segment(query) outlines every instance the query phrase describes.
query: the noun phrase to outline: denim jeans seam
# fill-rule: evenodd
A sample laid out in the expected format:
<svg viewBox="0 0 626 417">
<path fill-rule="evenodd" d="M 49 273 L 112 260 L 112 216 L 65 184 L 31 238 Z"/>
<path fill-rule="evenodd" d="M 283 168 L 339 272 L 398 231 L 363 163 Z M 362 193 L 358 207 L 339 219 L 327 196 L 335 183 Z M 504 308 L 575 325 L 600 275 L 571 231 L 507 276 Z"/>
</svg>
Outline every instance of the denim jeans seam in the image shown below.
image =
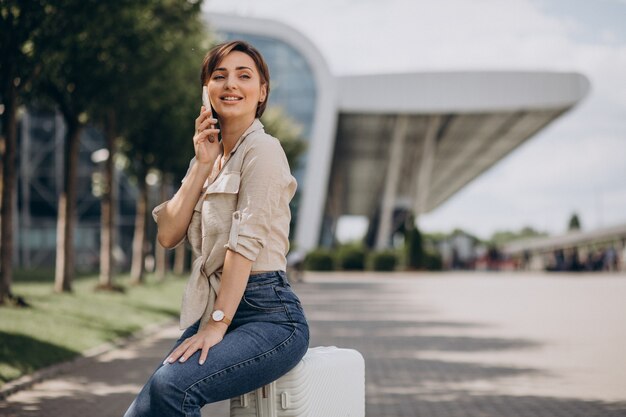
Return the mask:
<svg viewBox="0 0 626 417">
<path fill-rule="evenodd" d="M 274 291 L 279 300 L 280 300 L 286 314 L 290 323 L 294 323 L 293 317 L 289 311 L 289 309 L 286 304 L 282 297 L 280 295 L 279 291 L 277 291 L 276 287 L 274 287 Z"/>
<path fill-rule="evenodd" d="M 232 365 L 224 369 L 215 372 L 197 381 L 184 390 L 185 395 L 181 404 L 181 410 L 186 416 L 185 407 L 189 394 L 189 391 L 199 384 L 214 378 L 222 374 L 227 373 L 236 368 L 246 366 L 254 361 L 274 354 L 279 349 L 289 344 L 292 340 L 297 330 L 295 325 L 291 324 L 293 329 L 290 335 L 278 345 L 268 351 L 262 353 L 253 357 Z"/>
</svg>

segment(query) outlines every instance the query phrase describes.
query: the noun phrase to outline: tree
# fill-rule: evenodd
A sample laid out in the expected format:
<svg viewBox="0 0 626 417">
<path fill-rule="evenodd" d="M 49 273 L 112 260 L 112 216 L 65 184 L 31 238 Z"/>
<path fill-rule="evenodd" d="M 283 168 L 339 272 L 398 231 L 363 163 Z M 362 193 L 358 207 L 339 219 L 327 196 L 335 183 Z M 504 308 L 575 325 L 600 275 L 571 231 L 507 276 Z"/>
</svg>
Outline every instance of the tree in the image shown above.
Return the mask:
<svg viewBox="0 0 626 417">
<path fill-rule="evenodd" d="M 191 75 L 196 75 L 199 71 L 197 62 L 191 60 L 201 48 L 204 27 L 200 19 L 200 2 L 144 0 L 127 4 L 123 12 L 109 28 L 101 26 L 106 32 L 102 36 L 113 33 L 117 40 L 106 54 L 107 59 L 100 63 L 104 73 L 99 79 L 108 79 L 108 88 L 100 90 L 101 115 L 106 116 L 101 123 L 106 136 L 110 155 L 115 155 L 118 142 L 131 144 L 122 148 L 131 154 L 125 158 L 134 162 L 127 171 L 134 176 L 139 192 L 136 207 L 135 232 L 133 243 L 133 259 L 131 273 L 134 283 L 142 280 L 145 249 L 145 232 L 147 208 L 147 190 L 145 178 L 151 162 L 155 162 L 154 153 L 169 147 L 163 141 L 178 139 L 171 131 L 163 128 L 164 123 L 180 129 L 181 120 L 170 120 L 179 114 L 171 109 L 178 103 L 173 97 L 177 95 L 186 97 L 181 105 L 191 108 Z M 107 162 L 106 188 L 109 192 L 104 195 L 102 201 L 101 287 L 111 288 L 113 217 L 113 163 L 110 157 Z M 181 153 L 180 145 L 166 153 L 167 157 L 179 160 L 175 155 Z"/>
<path fill-rule="evenodd" d="M 516 240 L 526 239 L 538 237 L 544 237 L 549 235 L 545 232 L 539 231 L 529 226 L 526 226 L 518 231 L 511 231 L 507 230 L 499 231 L 494 232 L 490 239 L 488 243 L 497 247 L 500 247 Z"/>
<path fill-rule="evenodd" d="M 12 280 L 13 238 L 12 232 L 16 177 L 15 166 L 17 126 L 17 109 L 20 103 L 20 93 L 40 70 L 44 58 L 36 46 L 40 45 L 40 41 L 46 38 L 52 27 L 53 6 L 55 2 L 42 0 L 21 1 L 17 0 L 2 0 L 0 4 L 0 72 L 0 97 L 2 101 L 2 130 L 0 136 L 1 141 L 2 165 L 0 171 L 2 175 L 1 208 L 1 238 L 0 267 L 2 271 L 2 277 L 0 281 L 0 304 L 4 303 L 6 298 L 12 298 L 11 289 Z"/>
<path fill-rule="evenodd" d="M 200 3 L 190 4 L 181 8 L 179 3 L 162 3 L 149 19 L 152 30 L 145 32 L 146 39 L 135 58 L 142 64 L 140 73 L 134 79 L 138 88 L 128 87 L 134 93 L 129 98 L 119 121 L 123 135 L 121 149 L 127 156 L 129 163 L 126 171 L 134 180 L 138 189 L 131 273 L 132 283 L 139 284 L 143 281 L 146 239 L 146 220 L 148 212 L 148 192 L 146 177 L 151 170 L 160 171 L 162 194 L 171 178 L 180 179 L 187 167 L 192 154 L 191 139 L 200 104 L 200 68 L 205 51 L 210 47 L 211 38 L 206 33 L 200 15 Z M 165 259 L 164 253 L 157 258 Z"/>
<path fill-rule="evenodd" d="M 417 269 L 424 266 L 425 253 L 424 252 L 422 235 L 421 234 L 415 223 L 414 217 L 411 215 L 406 219 L 405 233 L 406 266 L 410 269 Z"/>
<path fill-rule="evenodd" d="M 88 121 L 97 122 L 108 116 L 99 105 L 98 98 L 102 97 L 101 91 L 110 79 L 110 67 L 101 64 L 115 53 L 111 52 L 118 46 L 119 40 L 115 35 L 116 31 L 112 30 L 127 10 L 131 0 L 114 0 L 106 2 L 100 2 L 96 0 L 64 0 L 62 6 L 51 6 L 56 25 L 55 31 L 50 33 L 48 38 L 41 40 L 42 49 L 46 51 L 44 55 L 46 70 L 41 72 L 35 83 L 35 90 L 55 103 L 63 116 L 67 129 L 65 140 L 65 155 L 63 187 L 58 203 L 57 234 L 57 250 L 55 280 L 55 292 L 71 291 L 74 272 L 74 258 L 73 235 L 75 226 L 78 156 L 81 132 Z"/>
<path fill-rule="evenodd" d="M 576 231 L 581 230 L 581 223 L 579 217 L 577 213 L 573 213 L 570 218 L 568 224 L 568 231 Z"/>
<path fill-rule="evenodd" d="M 111 255 L 113 223 L 112 164 L 116 139 L 129 123 L 133 123 L 129 110 L 145 104 L 148 100 L 137 104 L 136 98 L 150 99 L 137 92 L 145 90 L 145 84 L 162 82 L 171 75 L 163 70 L 157 71 L 160 62 L 153 57 L 153 51 L 172 48 L 163 33 L 179 31 L 186 33 L 185 26 L 190 13 L 198 14 L 200 3 L 195 1 L 127 0 L 113 0 L 105 2 L 94 0 L 66 0 L 62 2 L 63 8 L 47 1 L 46 7 L 54 18 L 54 28 L 36 44 L 46 62 L 46 69 L 37 77 L 34 89 L 38 96 L 46 97 L 59 108 L 67 125 L 64 185 L 59 199 L 55 291 L 70 291 L 73 278 L 74 260 L 73 238 L 76 200 L 76 175 L 80 134 L 86 123 L 90 122 L 101 126 L 105 133 L 109 155 L 103 187 L 102 211 L 101 276 L 100 287 L 112 287 Z"/>
</svg>

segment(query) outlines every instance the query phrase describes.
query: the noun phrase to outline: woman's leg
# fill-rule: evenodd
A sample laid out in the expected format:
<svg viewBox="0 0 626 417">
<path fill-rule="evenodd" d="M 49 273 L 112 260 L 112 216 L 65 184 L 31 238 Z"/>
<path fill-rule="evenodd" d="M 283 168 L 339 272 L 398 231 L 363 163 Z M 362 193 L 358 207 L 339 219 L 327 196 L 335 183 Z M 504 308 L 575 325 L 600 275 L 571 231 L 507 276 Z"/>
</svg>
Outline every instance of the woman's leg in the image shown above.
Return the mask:
<svg viewBox="0 0 626 417">
<path fill-rule="evenodd" d="M 145 410 L 149 409 L 150 388 L 152 380 L 157 371 L 163 366 L 163 363 L 159 363 L 154 372 L 130 406 L 124 415 L 124 417 L 131 417 L 145 415 Z M 185 330 L 168 353 L 163 359 L 163 361 L 170 355 L 172 351 L 178 347 L 185 339 L 192 336 L 198 331 L 199 321 Z"/>
<path fill-rule="evenodd" d="M 271 275 L 269 280 L 259 279 L 270 276 L 266 273 L 259 277 L 251 276 L 248 286 L 229 330 L 222 341 L 210 349 L 205 365 L 198 365 L 199 351 L 184 362 L 165 365 L 158 368 L 127 413 L 126 417 L 173 416 L 188 416 L 199 417 L 201 407 L 206 404 L 223 400 L 243 394 L 277 379 L 296 365 L 304 355 L 308 347 L 308 328 L 299 301 L 282 275 Z"/>
<path fill-rule="evenodd" d="M 269 323 L 256 323 L 242 326 L 225 336 L 224 340 L 210 349 L 207 360 L 203 366 L 198 364 L 199 352 L 193 355 L 184 363 L 176 363 L 162 367 L 156 373 L 151 382 L 150 410 L 157 413 L 147 415 L 200 417 L 200 408 L 206 404 L 228 399 L 243 394 L 275 380 L 297 364 L 306 350 L 305 339 L 298 336 L 298 331 Z"/>
</svg>

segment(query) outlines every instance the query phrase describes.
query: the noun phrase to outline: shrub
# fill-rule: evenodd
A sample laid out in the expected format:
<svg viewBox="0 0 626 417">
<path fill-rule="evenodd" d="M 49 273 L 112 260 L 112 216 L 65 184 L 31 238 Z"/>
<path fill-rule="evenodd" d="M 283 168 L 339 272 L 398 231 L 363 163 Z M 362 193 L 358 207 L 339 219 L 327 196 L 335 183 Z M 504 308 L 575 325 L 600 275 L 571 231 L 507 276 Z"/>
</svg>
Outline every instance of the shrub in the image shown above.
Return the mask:
<svg viewBox="0 0 626 417">
<path fill-rule="evenodd" d="M 425 264 L 424 265 L 427 270 L 434 271 L 440 271 L 443 267 L 443 263 L 440 254 L 435 251 L 429 251 L 431 250 L 425 252 L 424 260 Z"/>
<path fill-rule="evenodd" d="M 405 260 L 407 269 L 418 269 L 423 267 L 425 262 L 425 257 L 422 238 L 420 230 L 413 226 L 405 231 L 405 249 L 406 255 Z"/>
<path fill-rule="evenodd" d="M 334 269 L 334 262 L 333 257 L 330 251 L 326 249 L 319 248 L 312 251 L 307 254 L 304 263 L 304 267 L 306 270 L 319 271 L 330 271 Z"/>
<path fill-rule="evenodd" d="M 364 247 L 360 245 L 354 244 L 350 244 L 339 247 L 337 254 L 337 263 L 339 267 L 344 270 L 365 270 L 365 264 L 366 252 Z"/>
<path fill-rule="evenodd" d="M 369 255 L 368 260 L 369 266 L 371 270 L 378 271 L 393 271 L 398 263 L 398 258 L 397 254 L 393 251 L 389 250 L 374 252 Z"/>
</svg>

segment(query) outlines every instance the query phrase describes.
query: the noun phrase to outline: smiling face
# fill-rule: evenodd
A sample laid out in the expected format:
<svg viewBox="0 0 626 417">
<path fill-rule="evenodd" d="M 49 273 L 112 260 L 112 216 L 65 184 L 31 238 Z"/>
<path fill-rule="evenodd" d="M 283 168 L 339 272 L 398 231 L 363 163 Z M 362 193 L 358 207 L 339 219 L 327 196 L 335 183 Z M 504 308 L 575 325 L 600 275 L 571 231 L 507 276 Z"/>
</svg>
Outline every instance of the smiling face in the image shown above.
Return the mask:
<svg viewBox="0 0 626 417">
<path fill-rule="evenodd" d="M 211 103 L 214 111 L 218 114 L 220 119 L 227 121 L 231 119 L 250 118 L 254 119 L 257 112 L 257 106 L 266 100 L 267 92 L 266 86 L 262 81 L 254 60 L 246 53 L 235 50 L 227 54 L 216 66 L 210 76 L 208 83 Z"/>
</svg>

